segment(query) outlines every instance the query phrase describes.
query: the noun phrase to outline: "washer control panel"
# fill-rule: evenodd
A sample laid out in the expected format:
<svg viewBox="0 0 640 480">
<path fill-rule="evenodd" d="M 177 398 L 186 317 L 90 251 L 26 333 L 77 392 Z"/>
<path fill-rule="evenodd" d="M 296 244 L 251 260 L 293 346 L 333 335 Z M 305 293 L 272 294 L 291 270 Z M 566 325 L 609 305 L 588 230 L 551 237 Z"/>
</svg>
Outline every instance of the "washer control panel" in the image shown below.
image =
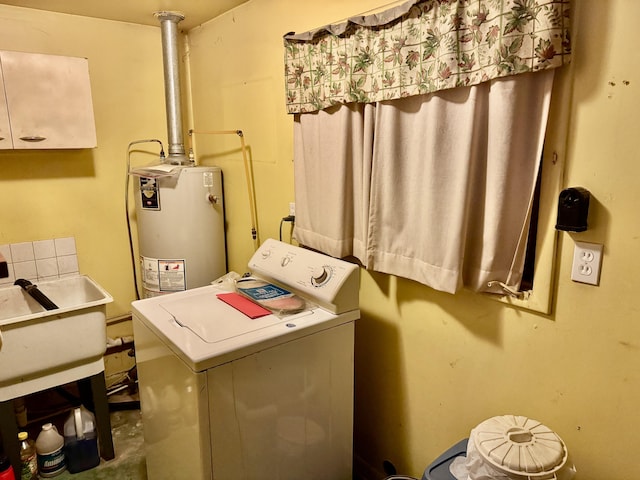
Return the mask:
<svg viewBox="0 0 640 480">
<path fill-rule="evenodd" d="M 267 239 L 259 248 L 250 260 L 248 267 L 252 274 L 273 281 L 289 288 L 325 308 L 336 313 L 357 309 L 359 304 L 358 300 L 359 288 L 359 267 L 354 264 L 314 251 L 295 246 L 272 239 Z"/>
</svg>

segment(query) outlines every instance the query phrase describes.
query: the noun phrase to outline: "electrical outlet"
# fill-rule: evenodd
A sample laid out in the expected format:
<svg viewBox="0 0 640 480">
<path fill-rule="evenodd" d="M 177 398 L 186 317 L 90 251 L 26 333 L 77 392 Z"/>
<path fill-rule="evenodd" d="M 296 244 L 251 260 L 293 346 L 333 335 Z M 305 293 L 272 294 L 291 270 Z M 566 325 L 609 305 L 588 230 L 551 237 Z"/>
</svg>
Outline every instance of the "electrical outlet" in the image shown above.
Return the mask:
<svg viewBox="0 0 640 480">
<path fill-rule="evenodd" d="M 295 216 L 295 204 L 294 202 L 290 202 L 289 205 L 289 215 L 291 216 Z"/>
<path fill-rule="evenodd" d="M 599 285 L 600 274 L 602 258 L 603 245 L 583 242 L 575 242 L 574 254 L 571 277 L 573 281 L 595 285 Z"/>
</svg>

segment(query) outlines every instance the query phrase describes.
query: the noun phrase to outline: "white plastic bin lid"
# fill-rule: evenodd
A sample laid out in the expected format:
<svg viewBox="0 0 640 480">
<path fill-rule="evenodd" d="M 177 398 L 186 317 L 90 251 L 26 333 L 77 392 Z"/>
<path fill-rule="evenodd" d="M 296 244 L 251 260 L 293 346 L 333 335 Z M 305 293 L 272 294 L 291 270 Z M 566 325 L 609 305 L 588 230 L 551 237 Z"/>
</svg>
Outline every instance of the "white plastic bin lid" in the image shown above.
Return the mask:
<svg viewBox="0 0 640 480">
<path fill-rule="evenodd" d="M 475 430 L 474 444 L 484 461 L 503 473 L 534 478 L 542 477 L 547 478 L 562 468 L 566 464 L 568 452 L 565 445 L 561 438 L 549 428 L 537 421 L 524 416 L 507 415 L 490 418 L 478 425 Z"/>
</svg>

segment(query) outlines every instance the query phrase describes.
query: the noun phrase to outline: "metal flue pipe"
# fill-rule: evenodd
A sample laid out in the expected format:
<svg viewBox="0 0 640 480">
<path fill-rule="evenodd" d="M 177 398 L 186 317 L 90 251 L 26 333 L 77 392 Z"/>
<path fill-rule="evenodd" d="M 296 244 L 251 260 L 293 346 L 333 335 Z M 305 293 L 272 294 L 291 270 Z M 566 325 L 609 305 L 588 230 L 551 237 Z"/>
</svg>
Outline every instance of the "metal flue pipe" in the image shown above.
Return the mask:
<svg viewBox="0 0 640 480">
<path fill-rule="evenodd" d="M 189 162 L 186 156 L 183 138 L 181 107 L 181 98 L 178 43 L 178 23 L 186 17 L 179 12 L 159 11 L 154 14 L 160 22 L 162 39 L 166 107 L 168 138 L 168 162 L 174 164 L 188 164 Z"/>
</svg>

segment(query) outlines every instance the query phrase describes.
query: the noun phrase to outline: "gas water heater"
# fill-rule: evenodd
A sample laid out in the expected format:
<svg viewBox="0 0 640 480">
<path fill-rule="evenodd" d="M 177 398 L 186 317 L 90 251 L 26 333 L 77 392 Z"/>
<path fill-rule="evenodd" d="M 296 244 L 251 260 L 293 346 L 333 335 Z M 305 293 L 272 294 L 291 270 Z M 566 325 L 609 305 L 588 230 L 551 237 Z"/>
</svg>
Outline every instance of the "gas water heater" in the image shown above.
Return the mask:
<svg viewBox="0 0 640 480">
<path fill-rule="evenodd" d="M 178 23 L 185 18 L 180 12 L 161 11 L 155 13 L 161 25 L 169 156 L 166 160 L 161 153 L 161 164 L 153 168 L 144 168 L 129 172 L 135 179 L 134 184 L 142 292 L 144 298 L 205 286 L 226 273 L 226 259 L 222 173 L 219 167 L 194 166 L 192 159 L 185 155 L 181 111 L 178 42 Z M 140 140 L 144 142 L 158 140 Z"/>
<path fill-rule="evenodd" d="M 226 273 L 226 259 L 222 173 L 220 167 L 181 166 L 174 168 L 171 176 L 153 177 L 137 177 L 134 182 L 141 278 L 143 298 L 147 298 L 207 285 Z"/>
</svg>

